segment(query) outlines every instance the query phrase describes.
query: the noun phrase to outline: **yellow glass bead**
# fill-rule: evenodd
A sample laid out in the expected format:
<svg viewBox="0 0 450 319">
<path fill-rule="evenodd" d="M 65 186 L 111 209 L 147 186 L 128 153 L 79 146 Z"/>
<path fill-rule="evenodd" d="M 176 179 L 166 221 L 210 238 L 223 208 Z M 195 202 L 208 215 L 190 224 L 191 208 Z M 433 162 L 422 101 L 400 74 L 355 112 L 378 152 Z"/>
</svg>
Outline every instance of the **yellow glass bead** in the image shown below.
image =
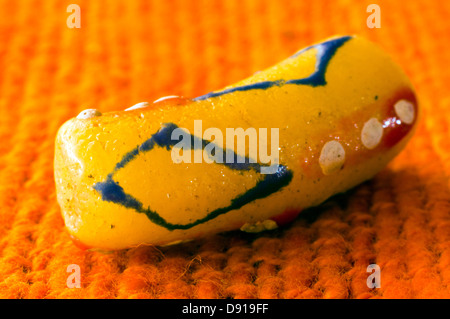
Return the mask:
<svg viewBox="0 0 450 319">
<path fill-rule="evenodd" d="M 320 204 L 332 195 L 345 191 L 374 176 L 405 146 L 417 123 L 418 107 L 413 87 L 404 73 L 385 53 L 368 41 L 353 35 L 331 38 L 302 50 L 278 64 L 229 87 L 192 99 L 170 96 L 151 103 L 140 103 L 123 111 L 102 113 L 91 108 L 63 124 L 57 135 L 54 162 L 57 196 L 68 231 L 77 243 L 84 247 L 103 250 L 123 249 L 143 244 L 169 245 L 224 231 L 238 229 L 251 232 L 271 230 L 294 219 L 302 209 Z"/>
</svg>

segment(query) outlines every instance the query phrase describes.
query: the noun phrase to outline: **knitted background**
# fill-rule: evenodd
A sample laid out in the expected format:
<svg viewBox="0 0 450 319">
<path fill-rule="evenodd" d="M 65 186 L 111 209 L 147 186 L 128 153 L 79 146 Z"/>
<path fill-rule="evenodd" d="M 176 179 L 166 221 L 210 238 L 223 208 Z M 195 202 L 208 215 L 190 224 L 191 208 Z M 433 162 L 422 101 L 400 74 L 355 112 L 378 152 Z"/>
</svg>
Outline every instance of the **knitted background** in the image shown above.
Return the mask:
<svg viewBox="0 0 450 319">
<path fill-rule="evenodd" d="M 0 298 L 450 298 L 450 124 L 448 91 L 450 56 L 450 1 L 377 1 L 381 8 L 381 29 L 369 29 L 366 24 L 368 1 L 334 0 L 330 1 L 276 0 L 82 1 L 20 1 L 0 0 Z M 417 132 L 407 147 L 383 172 L 347 194 L 334 198 L 318 208 L 306 211 L 288 227 L 257 235 L 250 235 L 236 231 L 173 247 L 159 248 L 149 246 L 107 254 L 83 251 L 74 246 L 67 234 L 55 196 L 53 176 L 54 139 L 60 124 L 87 108 L 96 108 L 103 112 L 124 109 L 142 101 L 152 101 L 164 95 L 197 96 L 223 87 L 278 62 L 305 46 L 336 34 L 357 34 L 368 38 L 389 52 L 410 77 L 417 90 L 423 112 Z M 71 29 L 66 26 L 67 5 L 77 3 L 81 9 L 81 29 Z M 368 289 L 366 267 L 372 263 L 381 266 L 381 288 Z M 77 264 L 81 269 L 81 288 L 67 288 L 67 266 Z"/>
</svg>

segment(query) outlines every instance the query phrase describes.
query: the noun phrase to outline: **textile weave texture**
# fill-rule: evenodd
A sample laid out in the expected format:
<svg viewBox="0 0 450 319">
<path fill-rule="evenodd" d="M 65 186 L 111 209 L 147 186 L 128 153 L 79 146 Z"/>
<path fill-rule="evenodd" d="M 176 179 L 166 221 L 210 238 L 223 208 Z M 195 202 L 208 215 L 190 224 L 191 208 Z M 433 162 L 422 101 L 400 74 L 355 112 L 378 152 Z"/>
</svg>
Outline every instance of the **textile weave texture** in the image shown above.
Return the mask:
<svg viewBox="0 0 450 319">
<path fill-rule="evenodd" d="M 381 12 L 381 28 L 367 28 L 367 6 L 375 1 L 334 0 L 330 1 L 214 0 L 196 1 L 117 1 L 113 0 L 17 1 L 0 0 L 0 298 L 193 298 L 450 298 L 450 144 L 449 117 L 450 99 L 448 92 L 450 56 L 450 1 L 379 1 Z M 399 63 L 416 87 L 422 111 L 419 127 L 406 149 L 377 176 L 345 194 L 333 198 L 317 208 L 303 212 L 291 225 L 256 235 L 235 231 L 176 246 L 162 248 L 147 246 L 107 254 L 80 250 L 70 241 L 56 200 L 53 173 L 54 142 L 57 130 L 66 121 L 88 107 L 104 112 L 124 109 L 142 101 L 152 101 L 167 95 L 194 97 L 219 89 L 280 61 L 306 46 L 337 34 L 355 34 L 365 37 L 379 45 Z M 381 268 L 381 288 L 367 288 L 367 266 L 374 263 Z M 66 22 L 70 14 L 65 10 L 73 2 L 81 7 L 81 28 L 68 28 Z M 68 265 L 79 264 L 81 288 L 67 288 Z"/>
</svg>

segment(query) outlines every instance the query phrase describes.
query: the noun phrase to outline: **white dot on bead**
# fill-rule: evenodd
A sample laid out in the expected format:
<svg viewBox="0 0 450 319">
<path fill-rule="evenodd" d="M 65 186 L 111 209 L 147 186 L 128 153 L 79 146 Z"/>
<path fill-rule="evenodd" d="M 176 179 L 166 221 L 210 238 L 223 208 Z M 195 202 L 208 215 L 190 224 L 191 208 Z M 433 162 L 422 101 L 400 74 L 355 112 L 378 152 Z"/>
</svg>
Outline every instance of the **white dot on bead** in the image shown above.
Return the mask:
<svg viewBox="0 0 450 319">
<path fill-rule="evenodd" d="M 172 95 L 168 96 L 162 97 L 158 99 L 153 102 L 154 103 L 160 102 L 165 100 L 174 98 L 178 98 L 180 97 L 175 95 Z"/>
<path fill-rule="evenodd" d="M 373 149 L 380 143 L 383 133 L 383 127 L 381 123 L 375 118 L 371 118 L 366 122 L 365 123 L 361 132 L 361 140 L 363 145 L 368 149 Z"/>
<path fill-rule="evenodd" d="M 394 109 L 397 115 L 403 123 L 410 124 L 412 124 L 414 120 L 415 116 L 414 105 L 410 102 L 406 100 L 402 99 L 402 100 L 397 101 L 395 105 L 394 104 Z"/>
<path fill-rule="evenodd" d="M 333 140 L 327 142 L 323 147 L 319 159 L 319 163 L 324 174 L 327 175 L 334 173 L 341 169 L 345 161 L 345 151 L 341 144 L 337 140 Z"/>
<path fill-rule="evenodd" d="M 258 221 L 254 223 L 245 223 L 240 229 L 241 231 L 251 233 L 257 233 L 268 230 L 272 230 L 278 228 L 278 226 L 276 222 L 272 220 L 266 220 L 262 221 Z"/>
<path fill-rule="evenodd" d="M 87 119 L 100 116 L 102 115 L 102 113 L 95 109 L 86 109 L 78 114 L 77 119 Z"/>
<path fill-rule="evenodd" d="M 125 111 L 129 111 L 133 110 L 147 107 L 150 104 L 147 102 L 142 102 L 138 103 L 129 108 L 125 109 Z"/>
</svg>

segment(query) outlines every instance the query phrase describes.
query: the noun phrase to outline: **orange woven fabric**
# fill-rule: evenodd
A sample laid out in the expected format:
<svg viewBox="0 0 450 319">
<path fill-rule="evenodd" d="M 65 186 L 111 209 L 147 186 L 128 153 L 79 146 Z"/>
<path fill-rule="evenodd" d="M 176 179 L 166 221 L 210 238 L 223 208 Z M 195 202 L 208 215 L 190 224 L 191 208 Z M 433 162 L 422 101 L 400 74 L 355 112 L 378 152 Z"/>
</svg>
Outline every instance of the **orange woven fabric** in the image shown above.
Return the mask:
<svg viewBox="0 0 450 319">
<path fill-rule="evenodd" d="M 0 298 L 450 298 L 450 145 L 449 116 L 450 98 L 448 94 L 450 55 L 450 1 L 377 1 L 381 9 L 381 29 L 369 29 L 366 24 L 368 1 L 334 0 L 330 1 L 214 0 L 139 1 L 87 0 L 52 1 L 0 1 Z M 87 108 L 96 108 L 104 112 L 124 109 L 142 101 L 152 101 L 164 95 L 198 96 L 242 79 L 291 55 L 300 48 L 336 34 L 357 34 L 368 38 L 389 52 L 411 78 L 421 102 L 422 116 L 419 129 L 405 150 L 380 174 L 347 194 L 335 198 L 318 208 L 302 213 L 297 220 L 287 227 L 257 235 L 249 235 L 237 231 L 173 247 L 159 248 L 149 246 L 107 254 L 83 251 L 74 246 L 66 231 L 56 199 L 53 178 L 54 139 L 60 124 Z M 371 262 L 381 266 L 381 288 L 368 289 L 366 268 Z M 81 7 L 81 28 L 68 29 L 66 8 L 73 2 Z M 77 264 L 81 269 L 81 288 L 67 288 L 67 266 Z"/>
</svg>

